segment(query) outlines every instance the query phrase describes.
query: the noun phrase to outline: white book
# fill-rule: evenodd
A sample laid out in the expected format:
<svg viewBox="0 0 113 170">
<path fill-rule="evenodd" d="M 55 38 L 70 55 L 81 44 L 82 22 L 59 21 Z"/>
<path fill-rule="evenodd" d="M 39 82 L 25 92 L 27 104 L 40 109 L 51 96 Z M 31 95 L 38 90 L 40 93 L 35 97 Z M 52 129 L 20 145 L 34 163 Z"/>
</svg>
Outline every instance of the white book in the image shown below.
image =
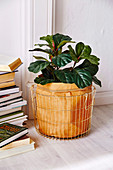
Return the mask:
<svg viewBox="0 0 113 170">
<path fill-rule="evenodd" d="M 0 117 L 0 122 L 5 121 L 7 120 L 16 118 L 24 115 L 24 112 L 22 111 L 18 111 L 16 112 L 11 113 L 1 116 Z"/>
<path fill-rule="evenodd" d="M 19 87 L 17 86 L 11 86 L 13 87 L 9 87 L 1 89 L 0 90 L 0 96 L 1 96 L 14 93 L 18 93 L 19 91 Z"/>
<path fill-rule="evenodd" d="M 15 124 L 19 121 L 23 122 L 26 121 L 28 116 L 26 115 L 25 115 L 11 119 L 8 119 L 8 120 L 0 122 L 0 124 L 5 123 L 10 123 L 16 125 L 18 124 Z"/>
<path fill-rule="evenodd" d="M 9 105 L 4 107 L 0 107 L 0 111 L 2 111 L 12 109 L 17 107 L 21 107 L 25 105 L 27 105 L 27 101 L 25 100 L 21 101 L 20 101 Z"/>
<path fill-rule="evenodd" d="M 20 107 L 15 108 L 2 111 L 0 111 L 0 116 L 4 115 L 18 111 L 19 111 L 23 108 Z"/>
<path fill-rule="evenodd" d="M 22 101 L 23 100 L 22 97 L 20 97 L 18 98 L 4 102 L 0 104 L 0 107 L 3 107 L 7 105 L 15 103 L 19 101 Z"/>
<path fill-rule="evenodd" d="M 12 124 L 23 127 L 23 124 L 27 119 L 26 120 L 22 121 L 24 120 L 17 121 Z"/>
<path fill-rule="evenodd" d="M 0 70 L 0 75 L 11 73 L 12 72 L 1 72 Z M 14 72 L 18 72 L 17 68 L 16 70 L 12 71 Z"/>
<path fill-rule="evenodd" d="M 20 92 L 12 94 L 9 94 L 4 96 L 0 96 L 0 103 L 13 99 L 18 97 L 22 96 L 22 91 L 20 91 Z"/>
<path fill-rule="evenodd" d="M 35 149 L 35 145 L 34 147 L 35 142 L 32 140 L 30 140 L 30 143 L 26 145 L 19 146 L 14 148 L 3 150 L 0 151 L 0 159 L 1 159 L 12 156 L 19 154 L 25 153 L 26 152 L 31 151 Z"/>
<path fill-rule="evenodd" d="M 27 118 L 25 119 L 17 120 L 13 122 L 10 122 L 13 124 L 19 126 L 23 126 L 23 123 L 28 120 Z"/>
</svg>

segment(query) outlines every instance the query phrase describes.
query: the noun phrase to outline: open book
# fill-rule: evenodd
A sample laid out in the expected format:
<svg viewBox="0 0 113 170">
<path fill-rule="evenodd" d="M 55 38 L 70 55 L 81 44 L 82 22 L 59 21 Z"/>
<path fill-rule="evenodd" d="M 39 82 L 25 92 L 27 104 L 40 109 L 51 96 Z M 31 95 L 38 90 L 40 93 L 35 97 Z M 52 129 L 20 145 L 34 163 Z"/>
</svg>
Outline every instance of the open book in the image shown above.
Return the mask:
<svg viewBox="0 0 113 170">
<path fill-rule="evenodd" d="M 22 63 L 21 59 L 16 57 L 12 57 L 8 56 L 0 55 L 0 71 L 5 72 L 9 72 L 13 71 L 19 67 Z"/>
</svg>

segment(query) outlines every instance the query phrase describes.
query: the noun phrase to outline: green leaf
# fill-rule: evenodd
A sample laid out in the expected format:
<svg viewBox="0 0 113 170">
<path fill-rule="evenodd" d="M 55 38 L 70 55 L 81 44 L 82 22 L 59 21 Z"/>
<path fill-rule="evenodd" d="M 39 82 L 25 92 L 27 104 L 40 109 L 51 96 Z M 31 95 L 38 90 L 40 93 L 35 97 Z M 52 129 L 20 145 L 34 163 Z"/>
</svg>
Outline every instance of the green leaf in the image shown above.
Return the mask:
<svg viewBox="0 0 113 170">
<path fill-rule="evenodd" d="M 40 37 L 40 40 L 44 40 L 47 41 L 51 49 L 52 48 L 53 48 L 52 42 L 53 40 L 53 35 L 48 35 L 46 36 Z"/>
<path fill-rule="evenodd" d="M 66 35 L 61 34 L 57 33 L 58 34 L 53 35 L 53 40 L 55 44 L 55 49 L 57 49 L 60 43 L 65 40 L 67 41 L 71 41 L 72 39 L 72 38 Z"/>
<path fill-rule="evenodd" d="M 49 44 L 36 44 L 33 46 L 40 46 L 41 47 L 46 46 L 50 47 Z"/>
<path fill-rule="evenodd" d="M 47 66 L 46 68 L 42 70 L 42 73 L 45 78 L 50 79 L 54 79 L 54 74 L 53 76 L 54 72 L 54 68 L 51 66 Z"/>
<path fill-rule="evenodd" d="M 44 60 L 49 62 L 46 58 L 38 56 L 33 56 L 35 59 L 40 60 Z"/>
<path fill-rule="evenodd" d="M 86 56 L 82 57 L 82 59 L 86 59 L 90 61 L 92 64 L 99 65 L 99 61 L 100 59 L 93 55 L 88 55 L 90 56 Z"/>
<path fill-rule="evenodd" d="M 61 53 L 63 54 L 69 54 L 69 50 L 66 50 Z"/>
<path fill-rule="evenodd" d="M 68 46 L 70 54 L 72 58 L 72 60 L 78 62 L 78 59 L 76 55 L 74 50 L 71 45 Z"/>
<path fill-rule="evenodd" d="M 82 70 L 78 68 L 77 68 L 73 70 L 74 77 L 74 81 L 77 86 L 77 87 L 81 88 L 81 89 L 91 85 L 92 83 L 92 77 L 90 73 L 90 72 L 83 70 Z"/>
<path fill-rule="evenodd" d="M 77 44 L 75 48 L 76 54 L 78 58 L 81 54 L 84 48 L 84 44 L 81 42 L 77 43 Z"/>
<path fill-rule="evenodd" d="M 36 77 L 34 80 L 35 83 L 43 85 L 54 82 L 54 79 L 48 79 L 44 77 Z"/>
<path fill-rule="evenodd" d="M 43 52 L 49 54 L 54 55 L 53 51 L 50 49 L 46 49 L 44 50 L 40 48 L 36 48 L 32 50 L 28 50 L 31 51 L 36 51 Z"/>
<path fill-rule="evenodd" d="M 100 79 L 99 81 L 96 76 L 93 76 L 92 81 L 93 79 L 93 82 L 101 87 L 102 87 Z"/>
<path fill-rule="evenodd" d="M 63 67 L 64 66 L 72 61 L 72 56 L 71 58 L 70 54 L 63 54 L 65 53 L 61 54 L 52 58 L 52 62 L 57 66 L 59 67 Z"/>
<path fill-rule="evenodd" d="M 42 70 L 46 68 L 50 63 L 46 61 L 34 61 L 36 62 L 32 62 L 28 68 L 29 71 L 35 73 L 37 73 Z"/>
<path fill-rule="evenodd" d="M 64 83 L 74 83 L 74 77 L 72 72 L 68 70 L 55 70 L 54 72 L 56 76 L 58 79 L 59 80 Z"/>
<path fill-rule="evenodd" d="M 92 76 L 94 76 L 98 71 L 98 65 L 92 64 L 91 63 L 91 62 L 86 59 L 87 60 L 83 60 L 85 61 L 80 65 L 77 67 L 75 67 L 83 70 L 89 71 Z"/>
<path fill-rule="evenodd" d="M 90 55 L 92 50 L 91 51 L 91 47 L 87 45 L 85 46 L 84 47 L 84 48 L 81 54 L 81 56 L 85 56 L 83 57 L 87 56 L 86 57 Z"/>
<path fill-rule="evenodd" d="M 59 48 L 60 48 L 64 46 L 65 44 L 70 43 L 75 43 L 75 41 L 72 41 L 64 40 L 56 47 Z"/>
</svg>

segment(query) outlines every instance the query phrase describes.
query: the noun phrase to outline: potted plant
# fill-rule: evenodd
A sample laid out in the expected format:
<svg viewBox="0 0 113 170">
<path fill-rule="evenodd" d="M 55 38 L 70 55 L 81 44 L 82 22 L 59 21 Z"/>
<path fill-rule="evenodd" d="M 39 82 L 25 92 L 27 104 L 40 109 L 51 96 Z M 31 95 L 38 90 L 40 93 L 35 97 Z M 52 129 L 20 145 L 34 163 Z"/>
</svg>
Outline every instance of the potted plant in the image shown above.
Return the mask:
<svg viewBox="0 0 113 170">
<path fill-rule="evenodd" d="M 75 49 L 70 45 L 64 51 L 64 46 L 68 43 L 75 43 L 69 36 L 58 33 L 54 35 L 49 35 L 39 38 L 47 42 L 44 44 L 35 44 L 36 48 L 29 51 L 36 51 L 46 53 L 50 56 L 48 60 L 41 56 L 32 56 L 37 60 L 34 62 L 32 62 L 28 68 L 30 72 L 37 73 L 41 71 L 43 73 L 35 78 L 34 82 L 37 83 L 37 89 L 36 93 L 37 101 L 37 118 L 39 126 L 39 131 L 43 134 L 48 136 L 52 136 L 60 138 L 70 138 L 85 134 L 89 131 L 90 127 L 92 109 L 92 105 L 94 97 L 94 90 L 92 87 L 92 82 L 96 83 L 97 85 L 101 86 L 101 81 L 97 79 L 96 74 L 98 72 L 99 58 L 94 55 L 90 55 L 92 51 L 90 46 L 80 42 L 76 44 Z M 70 62 L 72 66 L 65 67 Z M 48 46 L 46 49 L 40 48 L 40 47 Z"/>
</svg>

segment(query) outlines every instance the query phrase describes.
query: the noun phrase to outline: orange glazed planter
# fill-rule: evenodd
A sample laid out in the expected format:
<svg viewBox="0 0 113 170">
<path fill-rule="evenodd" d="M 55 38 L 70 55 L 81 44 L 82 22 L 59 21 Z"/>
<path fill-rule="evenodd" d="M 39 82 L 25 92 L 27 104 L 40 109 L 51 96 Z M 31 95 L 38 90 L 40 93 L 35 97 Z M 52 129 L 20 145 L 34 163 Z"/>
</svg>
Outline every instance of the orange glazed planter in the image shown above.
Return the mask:
<svg viewBox="0 0 113 170">
<path fill-rule="evenodd" d="M 33 85 L 31 89 L 32 95 L 32 102 L 35 125 L 36 129 L 43 135 L 47 137 L 50 137 L 64 139 L 68 139 L 80 137 L 85 135 L 89 133 L 91 126 L 91 121 L 93 106 L 95 94 L 95 87 L 91 86 L 89 86 L 83 89 L 79 89 L 75 84 L 59 83 L 51 83 L 44 85 L 40 85 L 38 84 L 36 90 Z"/>
</svg>

